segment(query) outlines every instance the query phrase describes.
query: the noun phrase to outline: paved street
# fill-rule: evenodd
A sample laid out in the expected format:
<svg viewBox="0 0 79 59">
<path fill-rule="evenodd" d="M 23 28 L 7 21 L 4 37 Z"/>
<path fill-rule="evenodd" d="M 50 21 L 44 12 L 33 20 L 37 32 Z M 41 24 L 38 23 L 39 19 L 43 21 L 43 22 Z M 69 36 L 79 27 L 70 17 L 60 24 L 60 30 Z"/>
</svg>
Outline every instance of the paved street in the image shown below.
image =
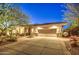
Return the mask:
<svg viewBox="0 0 79 59">
<path fill-rule="evenodd" d="M 63 41 L 62 42 L 63 38 L 49 37 L 38 37 L 32 38 L 20 37 L 22 38 L 18 38 L 18 42 L 17 42 L 3 46 L 0 46 L 0 54 L 3 55 L 1 54 L 6 55 L 4 54 L 11 55 L 69 55 L 70 53 L 66 48 L 66 47 Z"/>
</svg>

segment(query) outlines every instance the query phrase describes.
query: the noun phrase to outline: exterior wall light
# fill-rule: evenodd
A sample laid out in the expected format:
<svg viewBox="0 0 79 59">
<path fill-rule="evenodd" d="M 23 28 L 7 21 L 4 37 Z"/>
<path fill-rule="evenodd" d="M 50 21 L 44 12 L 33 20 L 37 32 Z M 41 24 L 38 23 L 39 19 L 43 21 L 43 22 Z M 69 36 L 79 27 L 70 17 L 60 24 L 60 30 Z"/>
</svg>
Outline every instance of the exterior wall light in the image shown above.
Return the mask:
<svg viewBox="0 0 79 59">
<path fill-rule="evenodd" d="M 52 26 L 48 29 L 52 29 L 59 28 L 57 26 Z"/>
<path fill-rule="evenodd" d="M 42 29 L 44 28 L 38 27 L 36 28 L 38 29 Z"/>
</svg>

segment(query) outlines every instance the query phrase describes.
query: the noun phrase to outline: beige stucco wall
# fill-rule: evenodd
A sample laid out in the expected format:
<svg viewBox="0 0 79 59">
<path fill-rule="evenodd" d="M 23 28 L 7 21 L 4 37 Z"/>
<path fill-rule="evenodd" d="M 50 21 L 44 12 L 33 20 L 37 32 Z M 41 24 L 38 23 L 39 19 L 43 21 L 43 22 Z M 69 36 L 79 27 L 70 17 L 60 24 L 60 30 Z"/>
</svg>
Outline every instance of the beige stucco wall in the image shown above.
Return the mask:
<svg viewBox="0 0 79 59">
<path fill-rule="evenodd" d="M 62 26 L 60 25 L 50 25 L 52 26 L 47 26 L 49 30 L 52 29 L 57 29 L 56 34 L 59 33 L 62 33 Z M 39 36 L 40 32 L 39 34 L 38 30 L 43 29 L 47 29 L 43 27 L 45 26 L 37 26 L 33 28 L 32 29 L 32 33 L 38 33 Z M 61 34 L 59 34 L 59 35 L 60 35 Z"/>
<path fill-rule="evenodd" d="M 53 29 L 57 29 L 56 34 L 58 33 L 62 33 L 63 28 L 62 27 L 63 24 L 47 24 L 49 25 L 45 24 L 47 25 L 40 25 L 32 26 L 31 30 L 31 34 L 36 34 L 34 33 L 41 34 L 38 32 L 38 28 L 39 30 L 42 29 L 50 29 L 48 30 Z M 28 33 L 28 26 L 26 27 L 27 29 L 25 29 L 25 26 L 17 26 L 16 28 L 17 32 L 21 34 L 24 33 Z"/>
</svg>

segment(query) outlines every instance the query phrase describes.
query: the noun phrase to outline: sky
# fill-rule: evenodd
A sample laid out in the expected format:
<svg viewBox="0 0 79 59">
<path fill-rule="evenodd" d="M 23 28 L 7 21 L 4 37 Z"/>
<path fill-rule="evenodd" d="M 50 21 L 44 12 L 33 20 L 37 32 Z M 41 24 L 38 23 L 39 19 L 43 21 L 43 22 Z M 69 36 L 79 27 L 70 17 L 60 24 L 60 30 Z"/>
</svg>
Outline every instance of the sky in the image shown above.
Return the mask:
<svg viewBox="0 0 79 59">
<path fill-rule="evenodd" d="M 19 3 L 20 7 L 25 14 L 29 16 L 30 23 L 35 24 L 49 23 L 54 22 L 62 22 L 63 20 L 63 14 L 62 10 L 66 9 L 62 6 L 64 6 L 64 4 L 59 3 L 61 4 L 57 3 L 22 3 L 24 4 L 20 4 Z"/>
</svg>

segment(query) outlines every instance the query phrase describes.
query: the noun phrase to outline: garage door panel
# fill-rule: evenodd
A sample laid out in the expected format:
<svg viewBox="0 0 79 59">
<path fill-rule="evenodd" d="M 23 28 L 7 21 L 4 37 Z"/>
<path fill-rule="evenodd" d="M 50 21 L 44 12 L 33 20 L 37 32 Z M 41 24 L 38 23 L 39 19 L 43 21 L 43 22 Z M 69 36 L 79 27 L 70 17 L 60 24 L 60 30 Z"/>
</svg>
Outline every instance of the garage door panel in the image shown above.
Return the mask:
<svg viewBox="0 0 79 59">
<path fill-rule="evenodd" d="M 57 36 L 56 33 L 56 29 L 40 29 L 42 30 L 38 30 L 39 34 L 39 36 Z"/>
<path fill-rule="evenodd" d="M 50 37 L 56 37 L 58 35 L 54 34 L 39 34 L 39 36 L 43 36 Z"/>
<path fill-rule="evenodd" d="M 45 34 L 56 34 L 56 29 L 42 29 L 37 31 L 40 33 Z"/>
</svg>

